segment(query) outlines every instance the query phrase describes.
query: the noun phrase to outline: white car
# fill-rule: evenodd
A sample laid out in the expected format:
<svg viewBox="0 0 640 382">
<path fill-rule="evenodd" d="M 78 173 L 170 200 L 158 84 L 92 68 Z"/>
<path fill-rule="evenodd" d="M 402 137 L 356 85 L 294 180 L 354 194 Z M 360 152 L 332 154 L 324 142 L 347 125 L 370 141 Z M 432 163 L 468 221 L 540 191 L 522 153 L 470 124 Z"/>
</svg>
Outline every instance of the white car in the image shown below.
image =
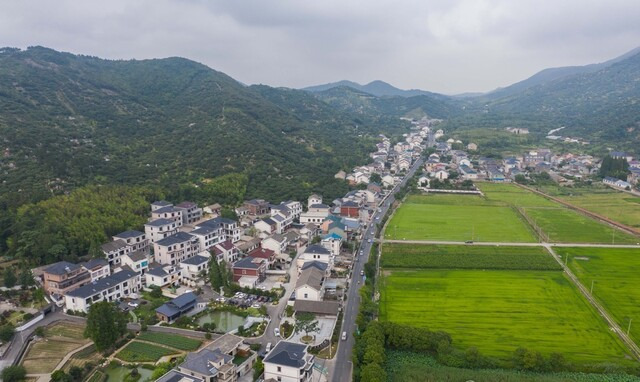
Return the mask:
<svg viewBox="0 0 640 382">
<path fill-rule="evenodd" d="M 372 240 L 370 239 L 369 238 L 368 243 L 372 243 Z"/>
<path fill-rule="evenodd" d="M 257 303 L 255 303 L 250 307 L 257 309 L 259 309 L 261 305 Z"/>
<path fill-rule="evenodd" d="M 280 336 L 280 332 L 279 328 L 275 328 L 274 330 L 274 334 L 277 338 L 278 337 Z"/>
<path fill-rule="evenodd" d="M 128 305 L 129 306 L 135 308 L 136 308 L 140 305 L 138 303 L 131 301 L 133 302 L 129 302 Z"/>
<path fill-rule="evenodd" d="M 272 343 L 270 342 L 268 343 L 267 343 L 265 351 L 265 353 L 269 353 L 270 352 L 272 347 Z"/>
</svg>

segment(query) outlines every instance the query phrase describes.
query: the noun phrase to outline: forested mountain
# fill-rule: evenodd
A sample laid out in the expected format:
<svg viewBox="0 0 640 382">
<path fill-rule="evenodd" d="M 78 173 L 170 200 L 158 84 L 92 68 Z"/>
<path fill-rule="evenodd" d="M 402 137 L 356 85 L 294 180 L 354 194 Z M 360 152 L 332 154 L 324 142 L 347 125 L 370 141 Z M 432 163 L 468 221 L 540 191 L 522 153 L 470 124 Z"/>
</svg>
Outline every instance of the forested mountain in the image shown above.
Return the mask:
<svg viewBox="0 0 640 382">
<path fill-rule="evenodd" d="M 311 92 L 321 92 L 340 87 L 347 87 L 366 93 L 381 97 L 387 96 L 392 97 L 396 96 L 401 97 L 411 97 L 421 95 L 438 96 L 438 94 L 418 89 L 413 89 L 405 90 L 397 88 L 383 81 L 377 80 L 371 82 L 365 85 L 361 85 L 351 81 L 343 80 L 343 81 L 307 87 L 302 89 L 303 90 Z"/>
<path fill-rule="evenodd" d="M 347 184 L 332 177 L 336 172 L 364 162 L 373 145 L 373 137 L 383 130 L 346 111 L 332 110 L 329 105 L 305 92 L 261 87 L 246 87 L 224 74 L 192 61 L 180 58 L 146 60 L 114 61 L 59 52 L 41 47 L 22 50 L 7 48 L 0 50 L 0 251 L 17 242 L 12 238 L 18 206 L 44 199 L 87 185 L 106 185 L 147 186 L 173 199 L 187 198 L 202 203 L 222 202 L 230 205 L 249 197 L 261 197 L 275 201 L 289 198 L 304 199 L 312 192 L 320 192 L 331 198 L 348 191 Z M 397 121 L 384 129 L 401 126 L 402 122 Z"/>
<path fill-rule="evenodd" d="M 499 98 L 506 97 L 519 93 L 527 89 L 535 86 L 545 84 L 560 79 L 579 74 L 593 73 L 606 68 L 614 64 L 632 57 L 640 53 L 640 46 L 616 58 L 600 63 L 581 66 L 572 66 L 552 68 L 545 69 L 522 81 L 516 83 L 504 88 L 500 88 L 488 93 L 474 96 L 480 96 L 485 99 L 494 100 Z"/>
</svg>

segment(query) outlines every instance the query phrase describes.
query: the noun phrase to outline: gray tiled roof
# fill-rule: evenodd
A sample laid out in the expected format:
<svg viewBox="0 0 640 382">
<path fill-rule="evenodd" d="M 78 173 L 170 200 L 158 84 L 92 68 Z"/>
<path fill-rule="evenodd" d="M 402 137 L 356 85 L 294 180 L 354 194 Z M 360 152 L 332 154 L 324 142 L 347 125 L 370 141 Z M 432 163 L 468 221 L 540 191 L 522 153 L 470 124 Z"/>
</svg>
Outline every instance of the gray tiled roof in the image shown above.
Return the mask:
<svg viewBox="0 0 640 382">
<path fill-rule="evenodd" d="M 306 363 L 304 358 L 307 347 L 307 345 L 298 344 L 286 341 L 279 341 L 263 361 L 266 363 L 271 363 L 284 366 L 299 368 L 303 367 Z"/>
<path fill-rule="evenodd" d="M 208 260 L 209 259 L 203 256 L 197 255 L 182 261 L 181 263 L 189 265 L 199 265 L 207 262 Z"/>
<path fill-rule="evenodd" d="M 104 259 L 92 259 L 82 264 L 85 268 L 89 269 L 93 269 L 97 267 L 101 267 L 109 265 L 108 264 L 108 262 Z"/>
<path fill-rule="evenodd" d="M 200 378 L 196 377 L 187 375 L 176 370 L 172 369 L 166 374 L 157 380 L 156 382 L 205 382 Z"/>
<path fill-rule="evenodd" d="M 175 221 L 173 220 L 168 219 L 164 218 L 158 218 L 160 219 L 156 219 L 145 224 L 145 226 L 151 226 L 156 227 L 165 225 L 169 225 L 175 223 Z"/>
<path fill-rule="evenodd" d="M 67 293 L 68 296 L 83 298 L 86 298 L 101 292 L 136 276 L 138 273 L 124 266 L 122 271 L 113 274 L 107 277 L 86 285 Z"/>
<path fill-rule="evenodd" d="M 304 251 L 304 253 L 319 254 L 330 254 L 330 251 L 319 245 L 315 244 L 310 246 Z"/>
<path fill-rule="evenodd" d="M 155 243 L 161 246 L 168 246 L 176 244 L 185 242 L 190 240 L 194 237 L 191 234 L 183 232 L 177 232 L 176 234 L 169 236 Z"/>
<path fill-rule="evenodd" d="M 120 233 L 116 235 L 114 235 L 114 237 L 126 239 L 129 238 L 137 237 L 143 235 L 144 235 L 144 233 L 136 230 L 129 230 Z"/>
<path fill-rule="evenodd" d="M 51 274 L 59 275 L 63 275 L 69 272 L 79 269 L 81 265 L 79 265 L 64 261 L 59 262 L 55 263 L 46 268 L 44 272 Z"/>
<path fill-rule="evenodd" d="M 127 245 L 125 241 L 121 240 L 114 240 L 112 241 L 104 244 L 103 243 L 101 247 L 104 253 L 105 252 L 113 252 L 118 251 L 123 248 L 127 247 Z"/>
</svg>

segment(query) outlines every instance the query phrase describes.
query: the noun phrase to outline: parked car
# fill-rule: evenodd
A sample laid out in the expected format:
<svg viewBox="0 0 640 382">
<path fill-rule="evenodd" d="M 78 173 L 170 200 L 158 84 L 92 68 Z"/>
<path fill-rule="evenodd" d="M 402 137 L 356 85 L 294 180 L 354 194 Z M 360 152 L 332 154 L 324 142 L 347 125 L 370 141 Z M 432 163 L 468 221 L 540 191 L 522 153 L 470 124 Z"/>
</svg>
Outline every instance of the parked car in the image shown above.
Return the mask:
<svg viewBox="0 0 640 382">
<path fill-rule="evenodd" d="M 278 337 L 280 336 L 280 332 L 279 328 L 275 328 L 274 330 L 274 334 L 277 338 Z"/>
<path fill-rule="evenodd" d="M 128 303 L 128 306 L 135 308 L 136 308 L 140 305 L 139 304 L 133 301 L 132 301 Z"/>
<path fill-rule="evenodd" d="M 272 343 L 270 342 L 268 343 L 267 343 L 265 351 L 265 353 L 269 353 L 270 352 L 272 347 Z"/>
<path fill-rule="evenodd" d="M 360 275 L 363 276 L 364 276 L 364 270 L 361 270 Z"/>
<path fill-rule="evenodd" d="M 347 339 L 347 333 L 348 332 L 344 331 L 343 330 L 341 338 L 343 341 Z"/>
</svg>

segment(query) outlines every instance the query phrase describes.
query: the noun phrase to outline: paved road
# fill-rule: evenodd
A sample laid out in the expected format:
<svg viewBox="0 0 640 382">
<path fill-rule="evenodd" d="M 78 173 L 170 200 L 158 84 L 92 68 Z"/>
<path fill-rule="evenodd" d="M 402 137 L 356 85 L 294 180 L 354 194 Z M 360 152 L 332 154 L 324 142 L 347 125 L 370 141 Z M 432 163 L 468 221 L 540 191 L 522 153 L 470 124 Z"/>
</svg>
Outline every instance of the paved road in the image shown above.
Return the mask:
<svg viewBox="0 0 640 382">
<path fill-rule="evenodd" d="M 348 290 L 346 303 L 344 307 L 343 328 L 348 334 L 346 341 L 340 341 L 336 356 L 332 374 L 330 379 L 335 382 L 351 381 L 352 366 L 351 357 L 354 342 L 354 338 L 353 334 L 356 330 L 355 319 L 359 311 L 360 299 L 358 292 L 362 283 L 362 277 L 360 273 L 363 269 L 369 257 L 372 243 L 368 242 L 373 239 L 375 232 L 375 223 L 385 215 L 389 207 L 395 200 L 394 195 L 407 181 L 423 163 L 422 159 L 418 159 L 407 174 L 400 184 L 395 187 L 386 198 L 382 200 L 380 207 L 381 211 L 377 211 L 373 214 L 371 222 L 366 229 L 363 235 L 363 240 L 360 249 L 363 253 L 354 265 Z"/>
<path fill-rule="evenodd" d="M 601 244 L 579 243 L 556 243 L 534 242 L 525 243 L 511 242 L 474 242 L 470 244 L 458 241 L 442 241 L 420 240 L 394 240 L 384 239 L 384 242 L 389 243 L 421 244 L 448 245 L 462 245 L 485 246 L 498 246 L 533 247 L 538 246 L 549 247 L 547 246 L 556 247 L 588 247 L 611 248 L 639 248 L 640 244 L 632 245 Z M 376 241 L 380 241 L 378 238 Z"/>
</svg>

